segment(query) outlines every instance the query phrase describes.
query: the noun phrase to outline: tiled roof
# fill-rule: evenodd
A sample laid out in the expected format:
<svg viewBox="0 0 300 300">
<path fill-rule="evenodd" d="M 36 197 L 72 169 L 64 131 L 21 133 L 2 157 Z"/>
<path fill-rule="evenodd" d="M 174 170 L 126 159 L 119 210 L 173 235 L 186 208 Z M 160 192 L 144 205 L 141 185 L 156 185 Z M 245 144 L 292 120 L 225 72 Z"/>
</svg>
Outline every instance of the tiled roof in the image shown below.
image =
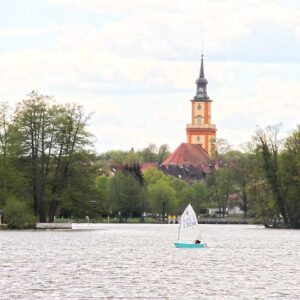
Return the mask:
<svg viewBox="0 0 300 300">
<path fill-rule="evenodd" d="M 151 168 L 157 168 L 157 164 L 153 163 L 141 163 L 141 170 L 143 173 L 146 169 Z"/>
<path fill-rule="evenodd" d="M 202 147 L 202 146 L 198 144 L 194 144 L 182 143 L 162 164 L 162 166 L 178 165 L 179 166 L 187 166 L 185 165 L 196 167 L 206 171 L 212 164 L 212 163 L 208 154 Z"/>
<path fill-rule="evenodd" d="M 162 172 L 168 175 L 171 175 L 184 180 L 189 181 L 201 180 L 205 178 L 206 176 L 206 172 L 205 172 L 199 167 L 195 167 L 191 165 L 180 166 L 178 165 L 161 165 L 159 168 Z"/>
</svg>

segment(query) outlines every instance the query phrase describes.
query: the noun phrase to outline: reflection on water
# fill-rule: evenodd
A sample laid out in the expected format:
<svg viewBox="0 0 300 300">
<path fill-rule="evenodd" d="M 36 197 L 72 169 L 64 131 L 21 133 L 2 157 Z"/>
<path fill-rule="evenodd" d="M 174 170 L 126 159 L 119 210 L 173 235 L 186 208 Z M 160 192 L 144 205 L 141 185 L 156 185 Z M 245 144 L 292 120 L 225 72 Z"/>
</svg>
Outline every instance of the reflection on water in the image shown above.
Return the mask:
<svg viewBox="0 0 300 300">
<path fill-rule="evenodd" d="M 128 225 L 100 224 L 95 226 L 79 226 L 77 230 L 63 231 L 0 231 L 0 251 L 1 257 L 0 280 L 0 299 L 81 299 L 118 298 L 131 299 L 137 297 L 141 299 L 147 298 L 154 299 L 299 299 L 300 291 L 300 231 L 292 230 L 268 230 L 258 226 L 220 225 L 202 225 L 203 230 L 202 237 L 209 247 L 205 249 L 175 249 L 173 243 L 177 235 L 177 225 Z M 93 230 L 81 229 L 88 228 Z"/>
</svg>

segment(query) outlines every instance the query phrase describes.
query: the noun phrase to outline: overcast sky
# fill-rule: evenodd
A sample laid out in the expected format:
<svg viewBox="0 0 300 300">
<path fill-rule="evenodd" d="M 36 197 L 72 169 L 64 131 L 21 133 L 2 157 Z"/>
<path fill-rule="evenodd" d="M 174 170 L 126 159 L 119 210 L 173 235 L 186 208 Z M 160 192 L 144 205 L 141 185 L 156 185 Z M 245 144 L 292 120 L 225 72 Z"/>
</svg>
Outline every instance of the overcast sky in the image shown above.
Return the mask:
<svg viewBox="0 0 300 300">
<path fill-rule="evenodd" d="M 95 113 L 90 122 L 90 129 L 96 138 L 96 151 L 101 152 L 113 149 L 129 150 L 132 146 L 136 149 L 144 148 L 150 143 L 170 145 L 172 151 L 182 142 L 186 142 L 185 127 L 190 121 L 190 100 L 195 94 L 195 81 L 199 73 L 202 43 L 204 43 L 205 75 L 208 80 L 208 94 L 213 101 L 212 110 L 212 121 L 218 128 L 217 137 L 227 139 L 231 145 L 236 146 L 251 139 L 257 125 L 262 127 L 282 122 L 283 132 L 290 133 L 300 122 L 300 1 L 294 0 L 242 0 L 142 0 L 0 0 L 0 101 L 7 101 L 13 105 L 24 98 L 32 90 L 54 96 L 58 102 L 75 102 L 83 104 L 86 111 Z"/>
</svg>

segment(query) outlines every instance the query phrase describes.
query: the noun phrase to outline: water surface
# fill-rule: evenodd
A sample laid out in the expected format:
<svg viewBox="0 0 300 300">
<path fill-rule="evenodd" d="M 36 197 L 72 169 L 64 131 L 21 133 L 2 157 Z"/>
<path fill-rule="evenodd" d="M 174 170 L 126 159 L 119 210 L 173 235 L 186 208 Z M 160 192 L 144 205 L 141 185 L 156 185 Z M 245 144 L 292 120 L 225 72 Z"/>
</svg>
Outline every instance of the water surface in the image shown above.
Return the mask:
<svg viewBox="0 0 300 300">
<path fill-rule="evenodd" d="M 177 225 L 136 225 L 101 224 L 88 226 L 80 225 L 80 229 L 60 231 L 0 231 L 0 252 L 1 256 L 0 267 L 0 299 L 97 299 L 101 298 L 120 299 L 287 299 L 300 299 L 300 231 L 292 230 L 270 230 L 259 226 L 239 225 L 202 225 L 202 239 L 210 246 L 205 249 L 175 249 L 173 245 L 177 235 Z"/>
</svg>

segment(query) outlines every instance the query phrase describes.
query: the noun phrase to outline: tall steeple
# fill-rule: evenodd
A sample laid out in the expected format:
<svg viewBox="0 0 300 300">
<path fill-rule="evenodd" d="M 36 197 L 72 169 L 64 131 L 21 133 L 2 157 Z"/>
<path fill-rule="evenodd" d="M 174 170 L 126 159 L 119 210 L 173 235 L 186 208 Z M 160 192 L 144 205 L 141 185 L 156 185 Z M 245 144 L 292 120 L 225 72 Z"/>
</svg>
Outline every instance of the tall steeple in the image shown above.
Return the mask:
<svg viewBox="0 0 300 300">
<path fill-rule="evenodd" d="M 203 58 L 203 52 L 201 56 L 201 61 L 200 74 L 200 78 L 204 78 L 204 73 Z"/>
<path fill-rule="evenodd" d="M 207 86 L 208 82 L 204 75 L 204 67 L 203 56 L 203 52 L 201 56 L 201 61 L 200 72 L 199 76 L 196 81 L 196 94 L 194 98 L 194 100 L 209 100 L 209 98 L 207 94 Z"/>
<path fill-rule="evenodd" d="M 201 59 L 201 63 L 199 76 L 196 81 L 197 89 L 196 94 L 191 101 L 191 123 L 187 125 L 186 129 L 187 135 L 187 143 L 192 144 L 199 144 L 206 150 L 209 155 L 211 155 L 212 147 L 212 142 L 215 138 L 217 129 L 215 125 L 211 123 L 211 108 L 212 100 L 208 97 L 207 92 L 207 81 L 204 74 L 204 69 L 203 54 L 202 52 Z"/>
</svg>

